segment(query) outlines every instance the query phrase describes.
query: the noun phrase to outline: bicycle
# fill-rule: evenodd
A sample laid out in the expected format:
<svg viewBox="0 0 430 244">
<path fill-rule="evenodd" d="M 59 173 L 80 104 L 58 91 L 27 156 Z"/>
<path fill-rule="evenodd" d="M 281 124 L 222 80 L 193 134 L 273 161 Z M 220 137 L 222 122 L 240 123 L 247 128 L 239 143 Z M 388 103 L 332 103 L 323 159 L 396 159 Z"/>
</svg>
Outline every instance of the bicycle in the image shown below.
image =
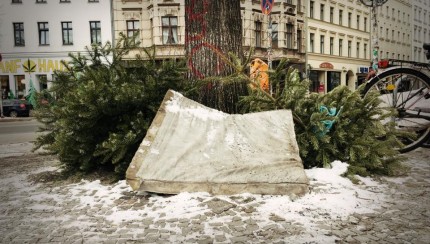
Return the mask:
<svg viewBox="0 0 430 244">
<path fill-rule="evenodd" d="M 427 146 L 430 139 L 430 63 L 422 63 L 393 59 L 388 59 L 388 68 L 385 67 L 387 63 L 380 62 L 385 69 L 368 80 L 363 92 L 363 97 L 373 91 L 379 92 L 379 99 L 381 99 L 381 106 L 391 111 L 394 109 L 397 112 L 382 123 L 394 122 L 397 132 L 400 132 L 398 137 L 404 146 L 397 149 L 402 153 L 411 151 L 423 145 Z M 430 42 L 423 45 L 427 59 L 430 59 Z M 401 132 L 412 132 L 413 136 L 400 136 Z"/>
</svg>

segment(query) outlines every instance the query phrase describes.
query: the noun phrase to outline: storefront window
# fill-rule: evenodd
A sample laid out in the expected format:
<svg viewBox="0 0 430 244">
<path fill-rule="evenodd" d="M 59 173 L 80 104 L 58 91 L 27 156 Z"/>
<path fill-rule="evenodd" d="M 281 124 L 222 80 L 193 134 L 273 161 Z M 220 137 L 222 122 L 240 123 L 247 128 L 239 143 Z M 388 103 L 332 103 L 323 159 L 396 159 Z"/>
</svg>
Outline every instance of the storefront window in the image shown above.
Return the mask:
<svg viewBox="0 0 430 244">
<path fill-rule="evenodd" d="M 15 80 L 15 90 L 16 88 L 15 96 L 19 99 L 23 98 L 25 94 L 25 83 L 24 85 L 23 81 L 25 78 L 25 76 L 23 75 L 16 75 L 14 76 Z"/>
<path fill-rule="evenodd" d="M 327 73 L 327 92 L 331 91 L 332 90 L 336 87 L 340 85 L 340 72 L 334 72 L 330 71 L 328 72 Z"/>
<path fill-rule="evenodd" d="M 310 71 L 309 76 L 309 80 L 311 81 L 310 84 L 310 89 L 309 87 L 310 92 L 318 92 L 319 83 L 320 83 L 318 79 L 318 72 L 316 71 Z"/>
<path fill-rule="evenodd" d="M 1 75 L 3 76 L 0 76 L 1 87 L 0 92 L 1 90 L 1 94 L 3 99 L 7 99 L 8 97 L 8 93 L 10 88 L 9 85 L 9 76 L 5 75 Z"/>
<path fill-rule="evenodd" d="M 47 89 L 47 75 L 38 75 L 36 76 L 40 87 L 39 88 L 40 91 Z"/>
</svg>

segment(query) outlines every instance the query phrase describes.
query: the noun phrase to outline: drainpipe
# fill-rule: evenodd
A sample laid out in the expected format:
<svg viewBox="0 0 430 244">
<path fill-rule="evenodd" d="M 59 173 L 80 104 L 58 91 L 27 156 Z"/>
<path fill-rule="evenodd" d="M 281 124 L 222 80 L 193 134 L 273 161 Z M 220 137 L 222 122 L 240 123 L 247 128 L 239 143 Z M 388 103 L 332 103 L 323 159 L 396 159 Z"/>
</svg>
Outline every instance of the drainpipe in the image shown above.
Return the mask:
<svg viewBox="0 0 430 244">
<path fill-rule="evenodd" d="M 115 47 L 115 37 L 114 20 L 114 11 L 113 2 L 116 0 L 110 0 L 110 4 L 111 20 L 111 35 L 112 41 L 111 39 L 112 45 L 112 47 Z"/>
<path fill-rule="evenodd" d="M 308 8 L 308 2 L 310 1 L 305 1 L 306 3 L 304 4 L 305 8 L 305 10 L 304 23 L 305 27 L 303 31 L 304 32 L 303 34 L 305 37 L 305 71 L 306 79 L 309 79 L 310 71 L 308 63 L 308 38 L 309 40 L 308 31 L 308 18 L 307 14 Z"/>
</svg>

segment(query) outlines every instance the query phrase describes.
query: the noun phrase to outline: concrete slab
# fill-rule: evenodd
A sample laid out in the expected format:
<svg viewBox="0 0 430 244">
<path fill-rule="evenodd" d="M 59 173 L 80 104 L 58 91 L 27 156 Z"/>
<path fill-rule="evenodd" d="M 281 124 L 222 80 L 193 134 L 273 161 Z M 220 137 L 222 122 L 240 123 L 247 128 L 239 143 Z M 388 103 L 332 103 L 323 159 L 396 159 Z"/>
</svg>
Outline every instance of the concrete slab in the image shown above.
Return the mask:
<svg viewBox="0 0 430 244">
<path fill-rule="evenodd" d="M 281 110 L 247 114 L 243 115 L 231 115 L 209 108 L 189 99 L 174 91 L 168 91 L 146 135 L 134 157 L 126 173 L 127 182 L 135 190 L 171 194 L 183 192 L 208 192 L 212 194 L 237 194 L 246 192 L 260 194 L 280 195 L 289 194 L 302 195 L 308 192 L 308 186 L 309 182 L 305 174 L 294 132 L 294 126 L 291 111 L 287 110 Z"/>
</svg>

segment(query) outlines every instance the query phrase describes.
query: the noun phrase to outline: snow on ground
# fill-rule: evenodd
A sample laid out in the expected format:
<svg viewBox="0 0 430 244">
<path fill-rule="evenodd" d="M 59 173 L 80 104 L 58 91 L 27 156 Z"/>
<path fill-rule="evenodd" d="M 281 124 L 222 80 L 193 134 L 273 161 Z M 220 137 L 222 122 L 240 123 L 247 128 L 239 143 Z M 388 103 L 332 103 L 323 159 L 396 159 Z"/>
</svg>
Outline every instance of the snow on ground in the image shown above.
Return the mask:
<svg viewBox="0 0 430 244">
<path fill-rule="evenodd" d="M 254 207 L 251 217 L 262 227 L 273 222 L 273 217 L 284 219 L 283 223 L 300 226 L 307 230 L 306 233 L 321 233 L 314 236 L 301 236 L 294 240 L 298 242 L 314 241 L 323 243 L 334 241 L 334 237 L 324 235 L 324 230 L 321 226 L 322 222 L 329 226 L 333 220 L 344 220 L 354 213 L 371 213 L 380 208 L 385 201 L 385 193 L 386 186 L 369 178 L 357 177 L 362 183 L 355 185 L 348 179 L 341 176 L 347 169 L 348 164 L 338 161 L 334 161 L 331 168 L 317 168 L 305 170 L 306 174 L 310 181 L 310 192 L 302 197 L 259 195 L 246 193 L 233 196 L 213 196 L 208 193 L 183 193 L 171 196 L 149 195 L 141 208 L 121 208 L 115 201 L 124 197 L 130 196 L 131 188 L 123 181 L 110 185 L 104 185 L 97 181 L 83 181 L 79 183 L 62 186 L 60 190 L 54 189 L 49 193 L 38 192 L 31 195 L 31 200 L 36 200 L 36 204 L 30 207 L 36 210 L 47 210 L 54 211 L 58 208 L 45 204 L 46 200 L 60 203 L 66 200 L 78 203 L 77 209 L 107 209 L 103 214 L 99 213 L 95 215 L 108 221 L 117 226 L 126 221 L 141 221 L 149 218 L 153 220 L 188 219 L 213 211 L 206 203 L 218 199 L 235 205 L 239 202 L 241 207 Z M 36 190 L 37 185 L 29 185 L 24 174 L 12 176 L 0 180 L 2 184 L 7 184 L 23 191 L 32 192 Z M 215 214 L 208 217 L 205 221 L 205 233 L 211 233 L 210 223 L 225 223 L 231 220 L 235 216 Z M 70 225 L 80 227 L 85 226 L 85 221 L 90 221 L 89 216 L 78 217 L 79 223 L 70 220 Z M 45 172 L 59 170 L 54 167 L 44 167 Z M 27 188 L 20 189 L 19 184 L 25 184 Z M 178 227 L 171 227 L 173 231 L 179 231 Z M 42 172 L 41 168 L 34 172 Z"/>
<path fill-rule="evenodd" d="M 114 224 L 118 224 L 124 221 L 131 221 L 146 218 L 153 218 L 155 222 L 160 219 L 185 218 L 190 218 L 211 210 L 203 203 L 212 199 L 217 198 L 234 204 L 234 198 L 251 199 L 246 205 L 251 206 L 257 206 L 252 218 L 262 224 L 267 224 L 274 215 L 283 218 L 288 222 L 298 224 L 309 230 L 321 231 L 318 225 L 323 221 L 344 219 L 355 213 L 371 213 L 379 207 L 384 199 L 382 192 L 385 186 L 378 183 L 370 178 L 360 177 L 362 184 L 354 185 L 349 179 L 339 176 L 347 170 L 348 164 L 335 161 L 330 169 L 326 168 L 317 168 L 305 170 L 310 182 L 311 193 L 299 198 L 291 198 L 287 196 L 279 196 L 248 194 L 247 193 L 234 196 L 212 196 L 207 193 L 182 193 L 168 197 L 155 195 L 149 196 L 149 207 L 142 207 L 142 209 L 124 210 L 113 206 L 111 214 L 105 217 Z M 76 196 L 76 200 L 81 201 L 82 206 L 101 204 L 106 207 L 110 205 L 114 199 L 117 199 L 130 190 L 125 181 L 121 181 L 112 186 L 101 185 L 99 181 L 89 182 L 83 182 L 70 186 L 71 197 Z M 208 222 L 225 222 L 227 217 L 216 217 L 208 218 Z M 82 197 L 77 193 L 83 191 L 94 192 L 89 196 Z M 371 190 L 378 186 L 378 191 Z"/>
</svg>

